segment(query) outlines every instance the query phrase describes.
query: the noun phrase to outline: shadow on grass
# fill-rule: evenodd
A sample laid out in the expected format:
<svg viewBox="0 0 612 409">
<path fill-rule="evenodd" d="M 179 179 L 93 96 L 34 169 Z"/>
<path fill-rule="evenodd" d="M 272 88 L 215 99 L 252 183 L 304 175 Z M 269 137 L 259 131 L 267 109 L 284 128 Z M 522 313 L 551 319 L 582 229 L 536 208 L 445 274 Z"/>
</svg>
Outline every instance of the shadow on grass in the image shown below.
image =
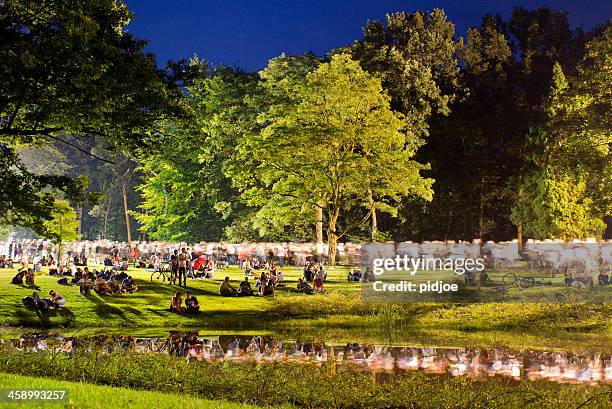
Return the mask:
<svg viewBox="0 0 612 409">
<path fill-rule="evenodd" d="M 15 314 L 16 317 L 20 326 L 24 326 L 41 327 L 45 328 L 58 325 L 71 326 L 75 324 L 75 316 L 69 307 L 63 307 L 57 310 L 49 311 L 43 311 L 36 309 L 30 309 L 23 307 L 16 309 Z M 57 323 L 51 323 L 50 318 L 53 317 L 61 317 L 61 322 Z"/>
<path fill-rule="evenodd" d="M 100 318 L 109 319 L 116 318 L 120 318 L 124 319 L 126 318 L 125 314 L 122 309 L 108 304 L 102 297 L 98 295 L 94 292 L 93 292 L 88 296 L 86 298 L 96 304 L 94 311 Z"/>
</svg>

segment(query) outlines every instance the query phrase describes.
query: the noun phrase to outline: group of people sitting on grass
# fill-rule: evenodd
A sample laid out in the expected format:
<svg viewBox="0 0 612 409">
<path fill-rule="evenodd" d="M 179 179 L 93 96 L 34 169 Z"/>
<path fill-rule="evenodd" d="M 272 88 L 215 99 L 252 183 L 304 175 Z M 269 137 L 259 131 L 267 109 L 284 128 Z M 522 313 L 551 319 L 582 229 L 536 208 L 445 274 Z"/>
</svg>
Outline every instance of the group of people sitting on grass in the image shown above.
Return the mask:
<svg viewBox="0 0 612 409">
<path fill-rule="evenodd" d="M 245 276 L 244 280 L 240 282 L 239 287 L 235 288 L 231 283 L 227 276 L 220 286 L 219 293 L 223 296 L 245 296 L 250 295 L 275 296 L 275 289 L 280 286 L 284 286 L 284 275 L 277 267 L 275 263 L 266 261 L 261 262 L 257 258 L 247 259 L 240 264 Z M 306 261 L 303 267 L 303 277 L 298 280 L 297 287 L 297 291 L 306 294 L 312 294 L 316 291 L 320 292 L 325 291 L 324 286 L 327 277 L 327 273 L 320 262 L 314 262 Z M 255 284 L 253 289 L 249 280 L 249 276 L 255 276 Z M 263 270 L 259 274 L 258 269 Z"/>
<path fill-rule="evenodd" d="M 14 262 L 14 261 L 10 256 L 0 255 L 0 268 L 13 268 Z"/>
<path fill-rule="evenodd" d="M 219 291 L 220 295 L 225 296 L 251 296 L 256 294 L 263 295 L 270 295 L 274 296 L 274 287 L 264 286 L 263 289 L 260 283 L 256 284 L 255 291 L 252 287 L 248 276 L 240 282 L 238 288 L 234 287 L 230 282 L 229 277 L 225 277 L 224 281 L 220 285 Z"/>
<path fill-rule="evenodd" d="M 103 270 L 98 273 L 95 269 L 92 273 L 84 272 L 79 276 L 78 274 L 73 280 L 73 282 L 81 287 L 81 293 L 85 295 L 89 295 L 91 288 L 99 295 L 124 294 L 128 293 L 132 294 L 138 290 L 138 288 L 132 276 L 123 271 L 111 270 Z"/>
<path fill-rule="evenodd" d="M 176 292 L 174 297 L 172 297 L 170 305 L 170 311 L 176 313 L 198 313 L 200 309 L 199 303 L 197 298 L 190 292 L 185 292 L 184 307 L 183 304 L 182 292 Z"/>
<path fill-rule="evenodd" d="M 275 288 L 284 286 L 284 273 L 278 269 L 278 267 L 274 261 L 271 262 L 267 261 L 261 263 L 256 258 L 242 262 L 242 268 L 245 274 L 245 278 L 240 284 L 239 289 L 234 292 L 230 292 L 222 295 L 250 295 L 257 294 L 263 296 L 275 296 Z M 255 275 L 254 291 L 252 288 L 248 278 Z M 256 270 L 262 269 L 261 274 Z"/>
<path fill-rule="evenodd" d="M 589 286 L 589 287 L 593 286 L 593 278 L 589 276 L 585 277 L 580 277 L 576 278 L 573 274 L 567 274 L 566 272 L 564 279 L 564 285 L 567 286 Z M 607 273 L 603 272 L 599 272 L 597 279 L 597 284 L 602 286 L 606 286 L 612 283 L 612 281 Z"/>
<path fill-rule="evenodd" d="M 103 262 L 104 266 L 110 268 L 124 271 L 128 270 L 129 266 L 129 264 L 126 260 L 122 260 L 118 257 L 114 257 L 106 256 Z"/>
<path fill-rule="evenodd" d="M 59 279 L 58 284 L 67 286 L 78 285 L 81 294 L 87 296 L 93 291 L 100 295 L 121 294 L 137 292 L 138 288 L 132 276 L 123 271 L 111 270 L 103 270 L 98 272 L 97 270 L 89 271 L 88 267 L 80 268 L 75 269 L 74 275 L 69 273 Z M 31 267 L 26 270 L 19 270 L 16 275 L 12 278 L 11 283 L 17 285 L 24 285 L 24 280 L 26 285 L 30 287 L 34 287 L 35 272 Z"/>
<path fill-rule="evenodd" d="M 12 278 L 11 283 L 17 285 L 24 285 L 24 279 L 25 281 L 25 285 L 31 287 L 35 287 L 35 271 L 31 268 L 26 269 L 22 269 L 18 270 L 17 274 Z"/>
<path fill-rule="evenodd" d="M 320 292 L 325 291 L 324 284 L 327 278 L 327 274 L 323 266 L 320 262 L 312 263 L 310 261 L 306 261 L 303 267 L 303 277 L 298 283 L 297 288 L 299 292 L 303 292 L 311 295 L 315 290 Z"/>
</svg>

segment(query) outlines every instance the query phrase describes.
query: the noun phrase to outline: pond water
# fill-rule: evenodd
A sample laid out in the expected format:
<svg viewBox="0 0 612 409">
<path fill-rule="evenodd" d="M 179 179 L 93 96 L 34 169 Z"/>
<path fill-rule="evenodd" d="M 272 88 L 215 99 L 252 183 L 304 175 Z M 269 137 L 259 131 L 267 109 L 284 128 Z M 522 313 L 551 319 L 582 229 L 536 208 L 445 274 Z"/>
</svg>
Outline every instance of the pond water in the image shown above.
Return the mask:
<svg viewBox="0 0 612 409">
<path fill-rule="evenodd" d="M 518 380 L 524 379 L 583 384 L 612 383 L 612 356 L 608 353 L 588 351 L 577 352 L 572 351 L 516 350 L 497 348 L 389 346 L 357 342 L 337 345 L 332 342 L 302 342 L 293 340 L 287 341 L 273 336 L 229 335 L 206 336 L 193 332 L 176 332 L 161 337 L 106 336 L 70 337 L 52 333 L 44 334 L 40 333 L 28 334 L 15 339 L 0 340 L 3 346 L 20 351 L 62 351 L 67 354 L 95 351 L 106 353 L 119 350 L 141 353 L 168 354 L 192 360 L 212 362 L 254 362 L 263 364 L 277 361 L 325 363 L 338 367 L 353 365 L 374 375 L 383 374 L 393 375 L 406 371 L 422 371 L 429 374 L 452 376 L 465 376 L 485 381 L 496 376 Z"/>
</svg>

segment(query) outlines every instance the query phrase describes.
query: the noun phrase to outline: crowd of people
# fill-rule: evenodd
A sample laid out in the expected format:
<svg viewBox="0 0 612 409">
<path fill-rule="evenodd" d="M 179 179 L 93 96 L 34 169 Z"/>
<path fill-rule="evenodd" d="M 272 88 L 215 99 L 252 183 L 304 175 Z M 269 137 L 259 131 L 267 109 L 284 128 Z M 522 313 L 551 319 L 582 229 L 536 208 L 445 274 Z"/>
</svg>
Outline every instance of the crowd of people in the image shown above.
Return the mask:
<svg viewBox="0 0 612 409">
<path fill-rule="evenodd" d="M 133 260 L 150 268 L 148 261 L 162 260 L 167 261 L 174 252 L 183 248 L 190 248 L 189 254 L 196 257 L 205 256 L 219 263 L 236 264 L 241 260 L 256 258 L 260 260 L 273 260 L 280 266 L 301 266 L 308 259 L 317 259 L 325 263 L 328 251 L 327 244 L 321 243 L 297 243 L 293 242 L 277 243 L 238 243 L 204 242 L 190 244 L 186 243 L 166 242 L 135 242 L 129 243 L 106 240 L 94 240 L 62 243 L 63 252 L 70 256 L 84 257 L 99 265 L 106 257 Z M 13 260 L 24 260 L 30 264 L 34 264 L 37 260 L 52 254 L 57 254 L 57 247 L 48 240 L 30 239 L 15 241 L 11 239 L 5 243 L 0 243 L 0 254 L 12 255 Z M 359 264 L 359 257 L 360 245 L 355 243 L 338 243 L 337 254 L 337 261 L 342 264 Z"/>
<path fill-rule="evenodd" d="M 69 286 L 77 285 L 81 294 L 88 297 L 92 291 L 101 296 L 116 294 L 135 293 L 138 289 L 135 280 L 126 272 L 130 267 L 127 260 L 120 255 L 118 251 L 114 251 L 103 258 L 103 268 L 99 271 L 88 267 L 89 258 L 84 254 L 67 255 L 58 263 L 52 255 L 37 257 L 32 268 L 24 261 L 17 273 L 12 279 L 12 284 L 38 288 L 34 284 L 36 272 L 41 272 L 43 266 L 48 268 L 48 275 L 59 277 L 57 284 Z M 238 262 L 245 276 L 237 285 L 233 284 L 228 276 L 219 284 L 219 295 L 228 297 L 233 296 L 275 296 L 276 289 L 285 286 L 284 274 L 277 259 L 269 259 L 252 256 Z M 166 259 L 154 253 L 149 260 L 139 256 L 135 263 L 136 267 L 145 268 L 164 269 L 170 274 L 169 283 L 187 288 L 187 278 L 214 278 L 215 271 L 228 265 L 210 256 L 198 255 L 193 248 L 182 247 L 173 251 Z M 324 284 L 328 276 L 322 262 L 309 259 L 303 263 L 303 275 L 298 281 L 296 288 L 299 293 L 310 294 L 325 291 Z M 200 308 L 198 300 L 193 293 L 185 292 L 184 298 L 182 292 L 177 292 L 170 302 L 170 311 L 177 313 L 198 313 Z M 53 310 L 62 307 L 66 301 L 62 295 L 59 303 L 50 293 L 50 299 L 42 299 L 36 291 L 31 297 L 24 297 L 23 301 L 26 305 L 43 310 Z M 3 258 L 4 263 L 7 264 L 7 258 Z M 53 290 L 53 294 L 61 294 Z"/>
<path fill-rule="evenodd" d="M 44 265 L 49 266 L 49 275 L 59 277 L 56 284 L 66 286 L 78 285 L 80 294 L 88 297 L 92 291 L 101 296 L 116 294 L 132 294 L 139 289 L 133 277 L 120 269 L 106 266 L 100 271 L 96 269 L 89 270 L 86 259 L 67 258 L 58 266 L 52 256 L 44 260 Z M 28 307 L 43 311 L 52 311 L 62 308 L 66 303 L 65 297 L 58 291 L 51 289 L 49 293 L 49 298 L 41 298 L 37 291 L 21 300 Z M 39 290 L 35 283 L 36 272 L 41 270 L 34 267 L 20 268 L 11 280 L 11 284 L 29 287 Z"/>
</svg>

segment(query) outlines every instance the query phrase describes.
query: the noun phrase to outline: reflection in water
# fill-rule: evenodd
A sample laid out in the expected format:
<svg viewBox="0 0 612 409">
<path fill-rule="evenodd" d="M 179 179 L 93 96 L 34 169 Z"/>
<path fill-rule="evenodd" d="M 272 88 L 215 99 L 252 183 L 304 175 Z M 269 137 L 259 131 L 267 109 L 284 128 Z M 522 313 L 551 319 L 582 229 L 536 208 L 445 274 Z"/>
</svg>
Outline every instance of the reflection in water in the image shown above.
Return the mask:
<svg viewBox="0 0 612 409">
<path fill-rule="evenodd" d="M 275 361 L 329 363 L 336 366 L 353 365 L 374 373 L 398 373 L 404 371 L 420 370 L 432 374 L 448 374 L 454 376 L 465 376 L 484 380 L 488 377 L 499 376 L 517 379 L 544 380 L 567 383 L 593 384 L 602 382 L 612 383 L 612 356 L 605 353 L 575 353 L 563 351 L 512 351 L 501 349 L 469 348 L 389 347 L 378 345 L 351 343 L 342 346 L 326 344 L 322 342 L 283 342 L 272 337 L 223 335 L 216 337 L 201 336 L 196 333 L 172 332 L 168 338 L 138 338 L 127 336 L 101 336 L 77 338 L 64 337 L 57 334 L 38 334 L 21 337 L 6 344 L 23 351 L 55 350 L 70 353 L 80 350 L 108 353 L 117 350 L 128 350 L 140 353 L 162 353 L 185 357 L 199 361 L 216 362 L 232 361 L 266 363 Z"/>
</svg>

